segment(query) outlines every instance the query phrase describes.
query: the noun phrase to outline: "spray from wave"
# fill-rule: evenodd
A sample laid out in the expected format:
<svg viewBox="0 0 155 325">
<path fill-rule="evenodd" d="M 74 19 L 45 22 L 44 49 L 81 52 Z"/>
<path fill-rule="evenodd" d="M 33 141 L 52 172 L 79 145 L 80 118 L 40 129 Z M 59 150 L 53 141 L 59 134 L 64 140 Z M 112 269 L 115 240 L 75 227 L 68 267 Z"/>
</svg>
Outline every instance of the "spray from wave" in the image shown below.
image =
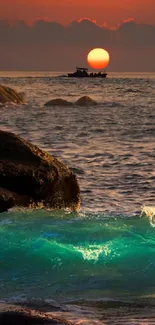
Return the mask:
<svg viewBox="0 0 155 325">
<path fill-rule="evenodd" d="M 144 206 L 142 209 L 141 216 L 145 216 L 148 217 L 152 226 L 155 227 L 155 207 L 151 206 Z"/>
</svg>

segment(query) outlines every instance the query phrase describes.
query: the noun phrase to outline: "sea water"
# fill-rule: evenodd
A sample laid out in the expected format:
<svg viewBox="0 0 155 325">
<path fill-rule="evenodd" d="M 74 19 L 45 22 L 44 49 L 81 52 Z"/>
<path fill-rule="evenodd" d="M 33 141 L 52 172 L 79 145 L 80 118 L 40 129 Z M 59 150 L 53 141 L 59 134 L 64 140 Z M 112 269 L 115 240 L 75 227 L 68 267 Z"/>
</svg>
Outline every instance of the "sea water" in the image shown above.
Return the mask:
<svg viewBox="0 0 155 325">
<path fill-rule="evenodd" d="M 50 73 L 24 73 L 0 72 L 0 84 L 10 86 L 25 94 L 27 104 L 23 106 L 9 105 L 0 108 L 1 113 L 0 128 L 14 132 L 18 134 L 59 158 L 71 168 L 77 176 L 81 190 L 81 210 L 78 214 L 67 211 L 54 211 L 22 209 L 14 209 L 0 215 L 0 299 L 7 302 L 37 301 L 50 302 L 54 301 L 62 306 L 75 306 L 71 316 L 80 324 L 108 324 L 101 320 L 105 302 L 112 303 L 119 302 L 119 309 L 123 303 L 132 304 L 142 303 L 145 299 L 145 306 L 154 303 L 155 285 L 155 190 L 154 182 L 155 178 L 154 160 L 155 156 L 155 74 L 111 74 L 107 79 L 77 80 L 71 79 Z M 44 107 L 47 101 L 54 98 L 62 98 L 74 102 L 83 95 L 89 96 L 97 102 L 97 106 L 69 107 Z M 100 307 L 100 312 L 90 317 L 90 306 L 96 309 Z M 77 312 L 78 320 L 73 317 Z"/>
</svg>

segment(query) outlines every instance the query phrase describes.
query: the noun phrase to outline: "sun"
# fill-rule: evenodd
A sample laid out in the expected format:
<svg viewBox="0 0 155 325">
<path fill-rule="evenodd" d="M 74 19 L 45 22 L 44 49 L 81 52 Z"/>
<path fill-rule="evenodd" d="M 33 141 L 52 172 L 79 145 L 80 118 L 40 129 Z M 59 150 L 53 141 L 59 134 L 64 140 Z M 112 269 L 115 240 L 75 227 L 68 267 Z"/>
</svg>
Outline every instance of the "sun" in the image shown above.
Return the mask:
<svg viewBox="0 0 155 325">
<path fill-rule="evenodd" d="M 88 64 L 94 69 L 104 69 L 108 65 L 110 61 L 110 57 L 109 53 L 105 50 L 101 48 L 96 48 L 92 50 L 88 53 L 87 58 Z"/>
</svg>

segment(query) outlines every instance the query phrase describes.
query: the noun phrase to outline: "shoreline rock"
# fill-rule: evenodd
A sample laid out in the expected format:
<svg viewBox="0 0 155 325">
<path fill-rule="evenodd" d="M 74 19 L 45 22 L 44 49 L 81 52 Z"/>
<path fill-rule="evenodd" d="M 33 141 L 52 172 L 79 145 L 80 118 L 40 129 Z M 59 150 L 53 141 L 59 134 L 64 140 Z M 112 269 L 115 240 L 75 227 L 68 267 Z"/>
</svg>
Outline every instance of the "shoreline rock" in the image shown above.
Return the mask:
<svg viewBox="0 0 155 325">
<path fill-rule="evenodd" d="M 36 207 L 41 205 L 46 208 L 55 209 L 60 209 L 69 208 L 72 210 L 78 210 L 80 207 L 80 189 L 76 177 L 71 170 L 55 157 L 40 149 L 36 146 L 26 141 L 22 138 L 12 133 L 0 130 L 0 212 L 6 211 L 10 208 L 17 206 L 24 207 Z"/>
<path fill-rule="evenodd" d="M 23 104 L 25 103 L 24 98 L 24 96 L 22 94 L 18 93 L 13 89 L 12 88 L 1 85 L 0 86 L 0 104 L 10 103 Z"/>
</svg>

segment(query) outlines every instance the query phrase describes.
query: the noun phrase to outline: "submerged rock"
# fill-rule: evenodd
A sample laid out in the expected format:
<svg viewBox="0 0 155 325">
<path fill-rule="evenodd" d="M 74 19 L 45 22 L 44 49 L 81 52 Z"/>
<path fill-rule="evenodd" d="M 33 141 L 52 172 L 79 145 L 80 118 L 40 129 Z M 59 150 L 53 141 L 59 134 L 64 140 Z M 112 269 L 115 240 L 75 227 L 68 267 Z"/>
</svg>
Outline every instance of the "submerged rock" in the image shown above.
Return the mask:
<svg viewBox="0 0 155 325">
<path fill-rule="evenodd" d="M 31 205 L 34 207 L 42 205 L 48 208 L 59 209 L 68 207 L 76 211 L 80 206 L 80 192 L 78 183 L 76 177 L 69 168 L 57 159 L 16 135 L 5 131 L 0 131 L 0 212 L 5 211 L 15 206 L 22 206 L 27 207 Z"/>
<path fill-rule="evenodd" d="M 84 96 L 80 98 L 75 102 L 76 105 L 81 106 L 88 106 L 97 105 L 97 102 L 92 99 L 88 96 Z"/>
<path fill-rule="evenodd" d="M 59 98 L 55 99 L 53 99 L 49 101 L 46 103 L 45 102 L 45 106 L 73 106 L 73 103 L 63 99 Z"/>
<path fill-rule="evenodd" d="M 4 103 L 10 102 L 18 104 L 24 104 L 24 100 L 23 96 L 19 93 L 18 93 L 14 90 L 12 88 L 0 85 L 0 103 L 2 104 L 6 104 Z"/>
</svg>

